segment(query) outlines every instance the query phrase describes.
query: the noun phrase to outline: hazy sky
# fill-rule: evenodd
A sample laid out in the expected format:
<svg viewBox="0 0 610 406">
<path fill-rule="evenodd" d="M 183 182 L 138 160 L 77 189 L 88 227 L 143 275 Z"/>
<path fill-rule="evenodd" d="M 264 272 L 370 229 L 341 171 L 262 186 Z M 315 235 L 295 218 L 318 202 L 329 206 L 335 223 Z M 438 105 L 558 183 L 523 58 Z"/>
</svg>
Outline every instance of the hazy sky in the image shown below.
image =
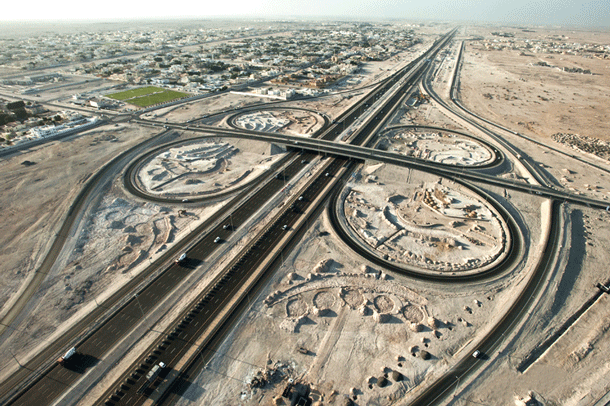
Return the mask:
<svg viewBox="0 0 610 406">
<path fill-rule="evenodd" d="M 562 24 L 610 27 L 610 0 L 571 1 L 567 0 L 236 0 L 222 1 L 214 0 L 182 1 L 152 0 L 135 2 L 128 0 L 85 1 L 81 0 L 31 0 L 24 3 L 9 0 L 2 8 L 0 20 L 100 20 L 188 17 L 192 18 L 201 17 L 327 17 L 364 19 L 385 18 L 407 19 L 470 20 L 536 24 Z"/>
</svg>

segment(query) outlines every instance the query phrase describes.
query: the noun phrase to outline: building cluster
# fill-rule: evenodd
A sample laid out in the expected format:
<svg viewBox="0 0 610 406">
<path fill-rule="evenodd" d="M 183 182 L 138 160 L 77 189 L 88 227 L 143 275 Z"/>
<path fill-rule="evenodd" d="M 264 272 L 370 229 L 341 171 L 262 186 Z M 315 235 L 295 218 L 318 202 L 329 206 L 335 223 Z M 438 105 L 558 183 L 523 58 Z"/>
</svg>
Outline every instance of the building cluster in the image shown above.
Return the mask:
<svg viewBox="0 0 610 406">
<path fill-rule="evenodd" d="M 274 79 L 279 83 L 302 87 L 320 88 L 356 71 L 361 63 L 373 60 L 385 60 L 419 42 L 412 27 L 385 24 L 343 23 L 325 23 L 313 25 L 293 22 L 276 24 L 262 28 L 238 29 L 216 29 L 190 28 L 172 30 L 140 31 L 141 30 L 42 36 L 37 38 L 14 40 L 0 40 L 0 64 L 25 70 L 38 69 L 44 66 L 57 66 L 56 80 L 61 80 L 62 75 L 83 75 L 100 77 L 137 85 L 149 84 L 170 88 L 178 88 L 191 93 L 214 91 L 230 87 Z M 0 85 L 31 85 L 38 80 L 35 76 L 6 78 Z M 30 87 L 22 92 L 33 92 Z"/>
<path fill-rule="evenodd" d="M 28 70 L 49 67 L 60 67 L 76 62 L 85 62 L 107 58 L 128 57 L 144 52 L 159 51 L 190 46 L 210 42 L 234 39 L 252 35 L 270 33 L 285 30 L 283 26 L 278 25 L 254 30 L 250 28 L 223 29 L 217 28 L 187 28 L 143 30 L 139 29 L 91 32 L 67 33 L 47 33 L 37 36 L 12 38 L 8 35 L 0 39 L 0 65 L 18 69 Z"/>
<path fill-rule="evenodd" d="M 98 119 L 97 117 L 90 117 L 76 116 L 78 117 L 73 117 L 67 120 L 62 124 L 56 125 L 51 125 L 35 127 L 30 130 L 30 134 L 36 138 L 45 138 L 65 134 L 77 130 L 81 130 L 92 126 L 97 123 Z"/>
<path fill-rule="evenodd" d="M 11 102 L 4 100 L 0 100 L 0 145 L 5 146 L 10 145 L 21 141 L 55 136 L 79 129 L 90 127 L 97 123 L 98 118 L 84 116 L 79 113 L 68 111 L 54 112 L 50 111 L 39 104 L 30 102 Z"/>
<path fill-rule="evenodd" d="M 43 73 L 45 74 L 32 75 L 14 78 L 0 79 L 0 84 L 7 85 L 18 85 L 29 86 L 33 85 L 37 83 L 54 81 L 58 82 L 64 80 L 63 74 L 57 73 Z"/>
<path fill-rule="evenodd" d="M 534 54 L 538 53 L 566 55 L 575 55 L 587 58 L 610 59 L 610 44 L 593 44 L 587 43 L 583 44 L 570 41 L 570 38 L 564 35 L 550 35 L 535 39 L 529 38 L 520 38 L 512 33 L 491 33 L 495 37 L 499 36 L 502 38 L 492 38 L 480 39 L 471 43 L 476 47 L 481 47 L 487 50 L 518 50 L 525 54 Z M 532 30 L 522 30 L 528 32 Z"/>
<path fill-rule="evenodd" d="M 205 22 L 180 25 L 173 29 L 141 29 L 72 33 L 47 33 L 30 37 L 0 38 L 0 65 L 3 69 L 0 88 L 15 94 L 32 94 L 39 96 L 46 91 L 102 79 L 116 81 L 112 89 L 151 85 L 196 94 L 228 89 L 250 95 L 250 84 L 255 89 L 266 81 L 273 86 L 257 90 L 259 96 L 287 99 L 297 96 L 315 96 L 343 79 L 349 84 L 364 62 L 386 60 L 422 41 L 410 25 L 350 22 L 325 22 L 317 23 L 285 21 L 271 24 L 252 23 L 249 28 L 204 28 Z M 53 136 L 80 125 L 61 114 L 47 112 L 31 101 L 14 109 L 4 108 L 11 103 L 0 105 L 0 132 L 3 136 L 2 143 L 8 145 L 20 139 Z M 75 94 L 70 101 L 74 104 L 102 109 L 121 107 L 125 103 L 105 98 L 99 90 Z"/>
</svg>

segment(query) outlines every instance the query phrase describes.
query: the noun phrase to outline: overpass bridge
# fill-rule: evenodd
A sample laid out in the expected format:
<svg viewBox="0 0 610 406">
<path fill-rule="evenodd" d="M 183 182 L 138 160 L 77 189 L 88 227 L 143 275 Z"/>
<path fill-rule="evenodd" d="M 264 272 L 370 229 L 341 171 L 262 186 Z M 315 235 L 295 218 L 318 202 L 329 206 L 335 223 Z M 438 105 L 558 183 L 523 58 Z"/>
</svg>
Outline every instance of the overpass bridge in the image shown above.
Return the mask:
<svg viewBox="0 0 610 406">
<path fill-rule="evenodd" d="M 529 184 L 511 179 L 506 179 L 480 172 L 475 168 L 471 168 L 444 164 L 417 158 L 400 155 L 394 153 L 351 144 L 320 139 L 278 134 L 273 134 L 255 131 L 222 128 L 205 125 L 191 126 L 179 124 L 164 124 L 166 128 L 192 131 L 214 136 L 244 138 L 265 141 L 285 146 L 290 149 L 297 149 L 324 154 L 361 160 L 367 159 L 428 172 L 451 179 L 471 181 L 531 194 L 535 194 L 545 198 L 551 198 L 593 208 L 609 210 L 610 203 L 605 201 L 587 197 L 550 187 Z M 139 124 L 155 126 L 159 124 L 146 120 L 133 120 Z M 499 150 L 493 149 L 494 153 L 499 154 Z"/>
</svg>

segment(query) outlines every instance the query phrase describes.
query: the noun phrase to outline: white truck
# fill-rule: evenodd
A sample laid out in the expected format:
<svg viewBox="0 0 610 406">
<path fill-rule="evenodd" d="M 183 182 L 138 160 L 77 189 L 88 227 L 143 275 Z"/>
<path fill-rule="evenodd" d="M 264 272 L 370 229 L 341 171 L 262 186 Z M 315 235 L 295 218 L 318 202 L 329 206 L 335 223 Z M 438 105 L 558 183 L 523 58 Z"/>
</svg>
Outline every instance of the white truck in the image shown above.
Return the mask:
<svg viewBox="0 0 610 406">
<path fill-rule="evenodd" d="M 75 355 L 77 351 L 76 348 L 77 347 L 71 347 L 67 352 L 57 359 L 57 362 L 62 365 L 65 365 L 66 362 Z"/>
<path fill-rule="evenodd" d="M 182 253 L 184 254 L 181 254 L 179 258 L 177 258 L 175 262 L 178 264 L 179 264 L 185 261 L 187 256 L 186 253 Z"/>
<path fill-rule="evenodd" d="M 162 362 L 159 362 L 159 364 L 153 366 L 146 376 L 146 380 L 142 386 L 138 389 L 137 393 L 143 393 L 148 389 L 151 384 L 153 384 L 158 377 L 161 372 L 166 366 L 166 364 Z"/>
<path fill-rule="evenodd" d="M 162 362 L 161 362 L 157 365 L 153 366 L 146 376 L 147 380 L 151 383 L 155 381 L 158 376 L 163 368 L 165 368 L 166 364 Z"/>
</svg>

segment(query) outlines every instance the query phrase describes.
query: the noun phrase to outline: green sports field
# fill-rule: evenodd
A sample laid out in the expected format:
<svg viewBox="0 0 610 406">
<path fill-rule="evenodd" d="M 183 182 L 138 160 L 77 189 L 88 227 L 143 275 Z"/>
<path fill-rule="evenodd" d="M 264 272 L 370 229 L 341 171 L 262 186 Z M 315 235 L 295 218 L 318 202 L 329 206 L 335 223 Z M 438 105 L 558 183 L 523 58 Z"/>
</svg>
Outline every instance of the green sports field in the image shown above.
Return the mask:
<svg viewBox="0 0 610 406">
<path fill-rule="evenodd" d="M 158 87 L 152 86 L 147 86 L 149 87 L 144 87 L 120 92 L 112 94 L 107 95 L 107 97 L 117 100 L 121 101 L 154 93 L 166 91 L 163 89 Z"/>
<path fill-rule="evenodd" d="M 107 97 L 126 102 L 127 103 L 141 107 L 146 107 L 157 104 L 163 103 L 190 96 L 188 93 L 185 93 L 161 88 L 153 86 L 148 86 L 107 95 Z"/>
<path fill-rule="evenodd" d="M 135 98 L 131 99 L 126 102 L 141 107 L 146 107 L 160 103 L 164 103 L 185 97 L 190 96 L 190 95 L 186 93 L 168 90 L 165 90 L 161 93 L 157 93 Z"/>
</svg>

